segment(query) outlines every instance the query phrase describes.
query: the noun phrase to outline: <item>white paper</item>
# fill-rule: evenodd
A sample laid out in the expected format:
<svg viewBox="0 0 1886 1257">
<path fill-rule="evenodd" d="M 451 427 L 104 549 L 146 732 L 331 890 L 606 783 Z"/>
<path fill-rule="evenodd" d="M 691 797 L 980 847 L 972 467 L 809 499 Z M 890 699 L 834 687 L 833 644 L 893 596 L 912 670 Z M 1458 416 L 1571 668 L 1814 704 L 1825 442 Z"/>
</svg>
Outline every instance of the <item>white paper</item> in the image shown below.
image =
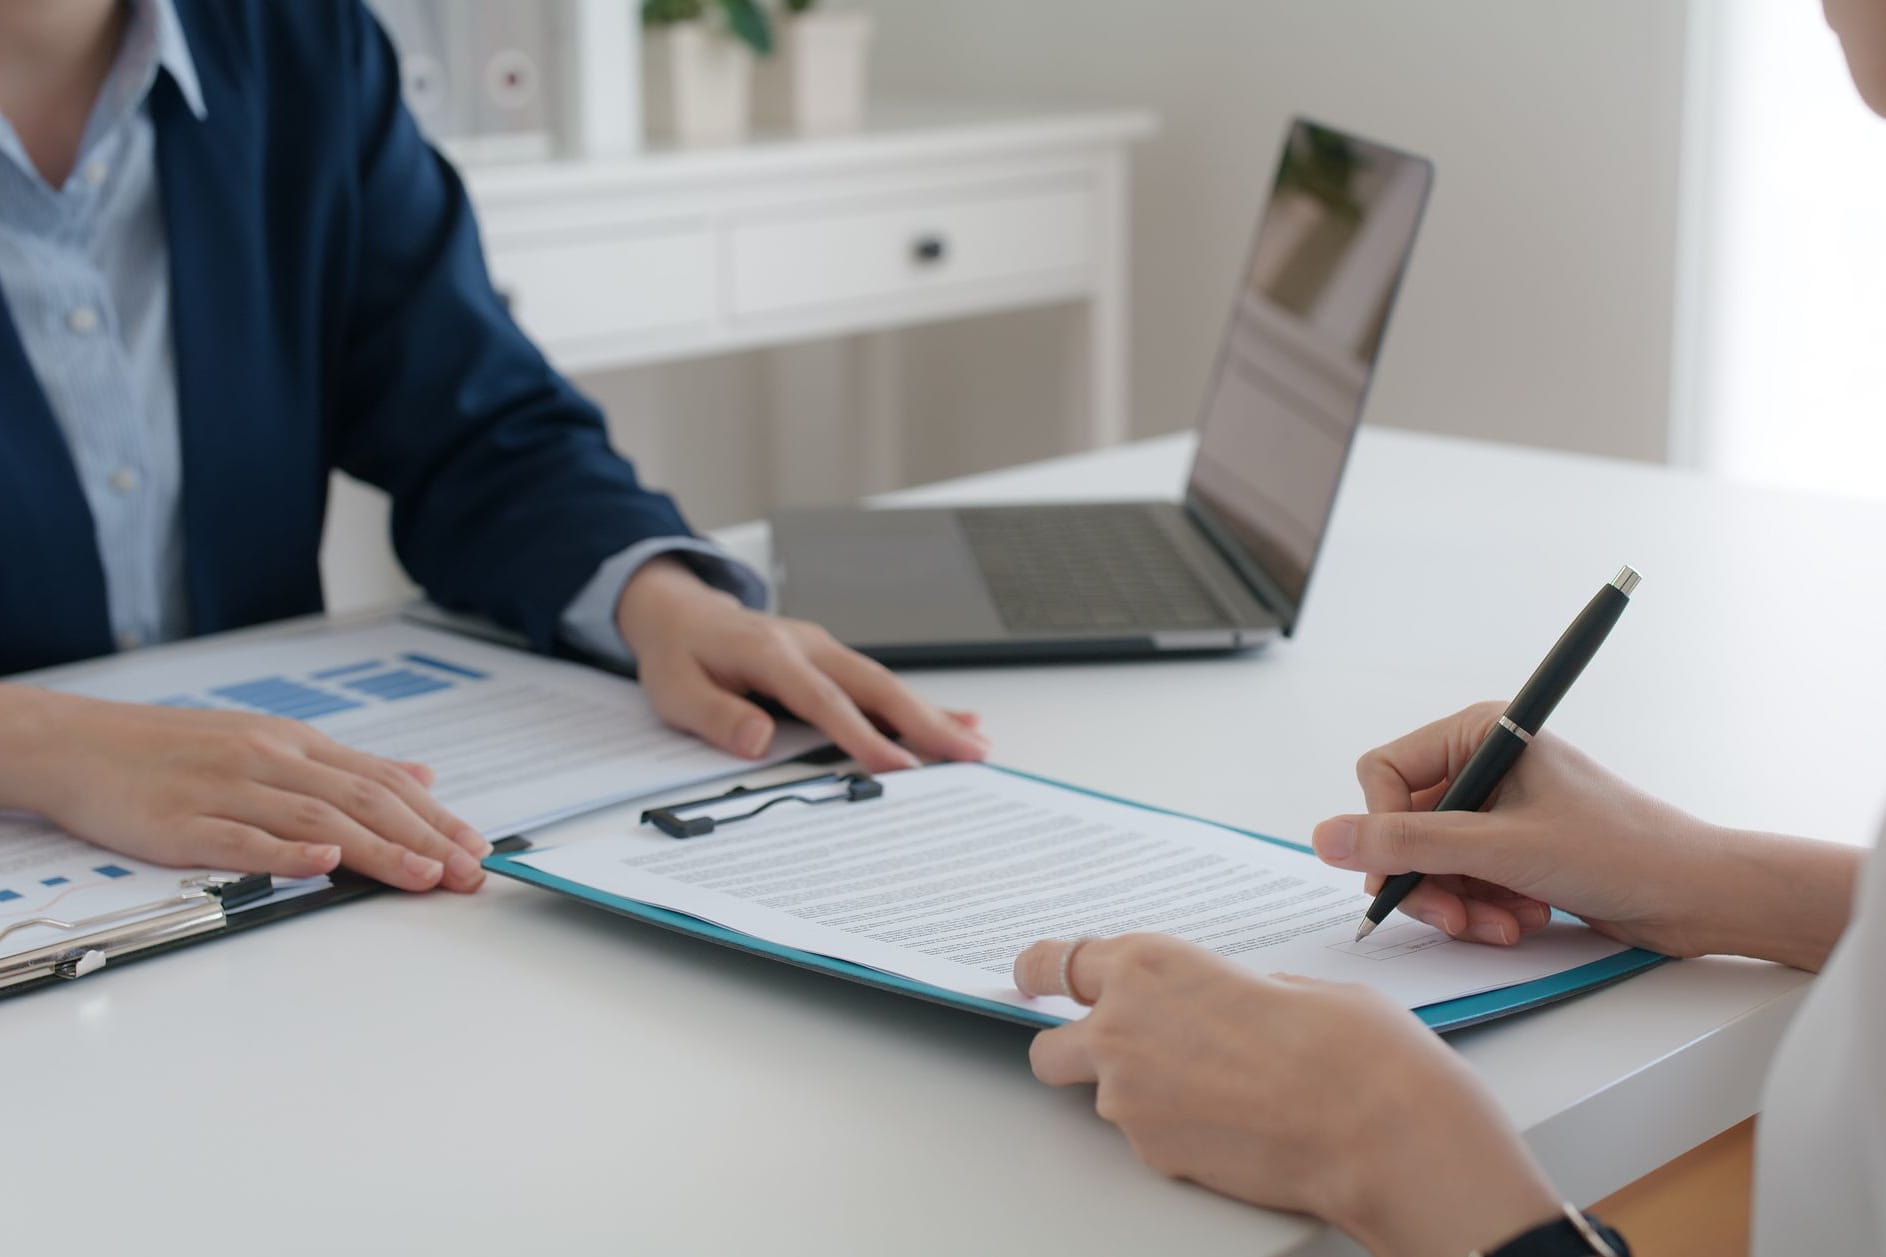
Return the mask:
<svg viewBox="0 0 1886 1257">
<path fill-rule="evenodd" d="M 48 822 L 22 814 L 0 812 L 0 935 L 0 958 L 83 937 L 89 930 L 67 930 L 51 924 L 24 924 L 42 918 L 78 925 L 90 918 L 132 909 L 140 909 L 181 894 L 184 880 L 211 871 L 162 867 L 111 852 L 69 836 Z M 328 877 L 279 882 L 273 895 L 250 906 L 263 906 L 329 886 Z"/>
<path fill-rule="evenodd" d="M 587 668 L 478 642 L 457 635 L 406 623 L 376 623 L 357 627 L 319 626 L 244 642 L 206 642 L 127 654 L 76 672 L 56 688 L 112 700 L 291 716 L 303 719 L 342 743 L 385 757 L 424 762 L 437 774 L 433 792 L 446 807 L 493 840 L 594 808 L 747 770 L 754 765 L 664 725 L 635 683 Z M 803 725 L 781 724 L 768 759 L 787 760 L 825 743 L 825 737 Z"/>
<path fill-rule="evenodd" d="M 975 996 L 1073 1018 L 1086 1011 L 1064 998 L 1023 998 L 1010 979 L 1014 956 L 1035 940 L 1159 931 L 1200 943 L 1254 971 L 1368 983 L 1411 1009 L 1549 976 L 1625 950 L 1583 926 L 1556 922 L 1515 949 L 1461 943 L 1416 922 L 1392 922 L 1359 944 L 1352 936 L 1369 902 L 1356 875 L 1329 869 L 1314 857 L 1208 824 L 1106 801 L 977 765 L 951 765 L 886 776 L 883 799 L 808 807 L 790 802 L 702 837 L 677 842 L 649 829 L 594 838 L 518 857 L 538 870 L 609 893 L 681 912 L 754 936 Z"/>
</svg>

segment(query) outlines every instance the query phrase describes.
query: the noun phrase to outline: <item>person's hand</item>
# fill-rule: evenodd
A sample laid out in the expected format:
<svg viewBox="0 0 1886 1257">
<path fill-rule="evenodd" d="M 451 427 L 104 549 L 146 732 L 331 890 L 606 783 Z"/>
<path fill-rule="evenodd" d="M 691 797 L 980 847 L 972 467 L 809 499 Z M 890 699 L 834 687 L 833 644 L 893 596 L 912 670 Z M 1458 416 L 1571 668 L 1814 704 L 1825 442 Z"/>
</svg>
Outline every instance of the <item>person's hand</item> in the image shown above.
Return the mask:
<svg viewBox="0 0 1886 1257">
<path fill-rule="evenodd" d="M 1094 1009 L 1085 1019 L 1037 1035 L 1029 1053 L 1035 1076 L 1052 1086 L 1097 1083 L 1095 1110 L 1123 1131 L 1137 1154 L 1155 1170 L 1252 1203 L 1313 1214 L 1342 1228 L 1380 1257 L 1456 1257 L 1476 1249 L 1489 1250 L 1555 1216 L 1558 1200 L 1500 1108 L 1461 1059 L 1413 1016 L 1369 988 L 1288 977 L 1259 978 L 1200 948 L 1160 935 L 1132 935 L 1078 943 L 1067 971 L 1073 995 Z M 1015 962 L 1015 983 L 1027 995 L 1059 995 L 1067 942 L 1045 941 L 1028 948 Z"/>
<path fill-rule="evenodd" d="M 1711 826 L 1636 789 L 1548 731 L 1539 733 L 1502 781 L 1484 813 L 1430 811 L 1503 711 L 1488 702 L 1445 718 L 1364 755 L 1356 767 L 1369 815 L 1336 816 L 1317 826 L 1311 841 L 1326 864 L 1363 872 L 1371 894 L 1391 875 L 1414 870 L 1428 875 L 1401 903 L 1400 910 L 1454 936 L 1482 943 L 1511 944 L 1548 923 L 1551 907 L 1571 912 L 1608 937 L 1677 957 L 1729 951 L 1817 969 L 1844 927 L 1859 863 L 1858 853 L 1828 844 Z"/>
<path fill-rule="evenodd" d="M 0 769 L 0 805 L 39 813 L 78 837 L 150 862 L 300 878 L 328 873 L 342 865 L 401 889 L 474 891 L 486 877 L 478 862 L 492 846 L 430 795 L 431 772 L 422 765 L 385 760 L 341 745 L 307 724 L 275 717 L 145 706 L 0 686 L 5 690 L 10 728 L 32 736 L 9 739 L 10 764 Z"/>
<path fill-rule="evenodd" d="M 775 721 L 745 695 L 766 695 L 823 732 L 870 772 L 917 767 L 917 754 L 943 759 L 978 760 L 989 750 L 972 714 L 941 711 L 915 696 L 891 671 L 843 646 L 816 625 L 751 611 L 727 594 L 710 587 L 674 559 L 656 559 L 639 570 L 622 593 L 616 619 L 624 640 L 637 659 L 640 681 L 658 713 L 671 724 L 745 758 L 762 757 L 775 734 Z M 882 730 L 902 737 L 910 749 L 900 746 Z"/>
</svg>

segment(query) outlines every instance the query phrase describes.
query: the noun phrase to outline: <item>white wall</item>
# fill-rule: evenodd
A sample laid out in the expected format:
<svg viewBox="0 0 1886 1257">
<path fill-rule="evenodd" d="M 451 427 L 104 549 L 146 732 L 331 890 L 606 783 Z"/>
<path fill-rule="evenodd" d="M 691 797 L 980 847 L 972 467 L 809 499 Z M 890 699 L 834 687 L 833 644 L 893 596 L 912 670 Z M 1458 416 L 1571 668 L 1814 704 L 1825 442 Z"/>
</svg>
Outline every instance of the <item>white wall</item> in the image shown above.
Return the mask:
<svg viewBox="0 0 1886 1257">
<path fill-rule="evenodd" d="M 880 26 L 877 84 L 885 94 L 1143 105 L 1162 115 L 1164 133 L 1137 153 L 1134 170 L 1134 414 L 1142 434 L 1190 425 L 1287 117 L 1296 110 L 1435 158 L 1438 184 L 1369 412 L 1375 422 L 1650 459 L 1666 454 L 1686 5 L 1676 0 L 1161 0 L 870 0 Z M 919 428 L 932 430 L 965 420 L 965 405 L 1028 405 L 1041 384 L 1027 367 L 1058 332 L 1046 315 L 992 332 L 967 325 L 931 338 L 910 355 Z"/>
<path fill-rule="evenodd" d="M 1298 110 L 1436 159 L 1437 185 L 1368 411 L 1371 422 L 1650 459 L 1663 458 L 1668 440 L 1679 143 L 1687 8 L 1681 0 L 1014 0 L 866 0 L 879 19 L 874 88 L 880 96 L 1147 106 L 1162 116 L 1163 132 L 1134 153 L 1132 414 L 1137 435 L 1191 426 L 1288 116 Z M 899 333 L 906 417 L 904 479 L 917 482 L 1054 454 L 1063 436 L 1074 315 L 1049 309 Z M 775 498 L 774 385 L 825 351 L 810 347 L 625 372 L 580 381 L 609 412 L 618 443 L 705 528 L 765 513 Z M 377 539 L 385 525 L 375 503 L 348 492 L 334 513 L 326 569 L 331 603 L 348 607 L 397 595 L 403 587 Z"/>
<path fill-rule="evenodd" d="M 1686 218 L 1686 278 L 1676 451 L 1680 460 L 1739 480 L 1886 497 L 1886 302 L 1886 125 L 1861 102 L 1818 4 L 1780 0 L 1717 0 L 1699 13 L 1697 107 L 1690 129 L 1694 201 Z"/>
</svg>

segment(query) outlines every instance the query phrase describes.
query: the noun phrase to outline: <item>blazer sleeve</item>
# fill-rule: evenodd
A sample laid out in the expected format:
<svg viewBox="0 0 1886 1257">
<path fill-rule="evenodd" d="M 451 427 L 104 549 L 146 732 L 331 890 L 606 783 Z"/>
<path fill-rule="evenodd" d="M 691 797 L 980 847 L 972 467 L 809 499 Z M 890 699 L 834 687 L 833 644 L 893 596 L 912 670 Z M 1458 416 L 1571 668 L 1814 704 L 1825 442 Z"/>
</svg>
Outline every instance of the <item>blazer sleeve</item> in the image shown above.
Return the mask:
<svg viewBox="0 0 1886 1257">
<path fill-rule="evenodd" d="M 402 103 L 396 55 L 378 25 L 358 3 L 348 3 L 345 107 L 353 143 L 348 296 L 329 354 L 327 419 L 333 465 L 391 494 L 394 545 L 405 569 L 440 605 L 480 613 L 525 632 L 536 648 L 549 651 L 558 640 L 560 615 L 606 559 L 650 538 L 692 535 L 670 498 L 642 487 L 631 464 L 611 451 L 600 412 L 553 369 L 512 320 L 488 278 L 470 204 L 456 172 L 425 141 Z"/>
</svg>

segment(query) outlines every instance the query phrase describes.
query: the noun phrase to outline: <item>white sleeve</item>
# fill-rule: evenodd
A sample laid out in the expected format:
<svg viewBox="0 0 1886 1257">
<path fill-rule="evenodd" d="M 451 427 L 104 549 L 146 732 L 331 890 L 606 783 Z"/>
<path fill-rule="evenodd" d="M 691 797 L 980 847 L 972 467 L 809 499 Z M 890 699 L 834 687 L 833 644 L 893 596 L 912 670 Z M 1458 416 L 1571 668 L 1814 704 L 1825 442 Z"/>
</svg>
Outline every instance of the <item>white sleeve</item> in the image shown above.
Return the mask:
<svg viewBox="0 0 1886 1257">
<path fill-rule="evenodd" d="M 671 556 L 682 559 L 707 583 L 734 595 L 753 610 L 766 610 L 770 592 L 763 577 L 710 542 L 695 538 L 671 536 L 646 539 L 606 559 L 565 609 L 560 620 L 561 635 L 568 644 L 598 660 L 626 665 L 634 663 L 616 625 L 615 610 L 628 581 L 647 563 L 658 557 Z"/>
<path fill-rule="evenodd" d="M 1812 989 L 1777 1051 L 1757 1122 L 1752 1257 L 1877 1257 L 1886 1251 L 1886 859 L 1871 856 L 1857 896 L 1852 924 Z"/>
</svg>

